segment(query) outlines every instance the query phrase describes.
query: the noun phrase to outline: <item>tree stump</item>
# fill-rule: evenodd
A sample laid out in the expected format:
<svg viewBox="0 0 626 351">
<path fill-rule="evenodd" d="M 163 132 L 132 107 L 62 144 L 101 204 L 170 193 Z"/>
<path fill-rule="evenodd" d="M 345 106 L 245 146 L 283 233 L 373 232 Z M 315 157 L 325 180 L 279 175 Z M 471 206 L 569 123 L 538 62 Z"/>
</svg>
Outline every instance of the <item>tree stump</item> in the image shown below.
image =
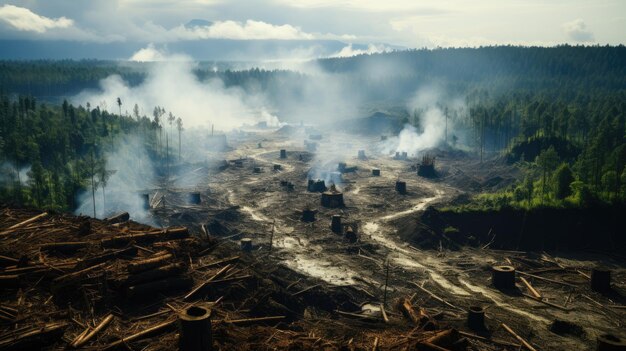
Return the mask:
<svg viewBox="0 0 626 351">
<path fill-rule="evenodd" d="M 515 268 L 511 266 L 494 266 L 492 269 L 492 282 L 495 287 L 502 290 L 511 290 L 515 289 Z"/>
<path fill-rule="evenodd" d="M 201 305 L 195 305 L 183 310 L 179 314 L 179 324 L 180 328 L 179 347 L 179 351 L 205 351 L 212 350 L 211 308 Z"/>
<path fill-rule="evenodd" d="M 485 330 L 484 318 L 485 316 L 483 307 L 478 306 L 470 306 L 468 311 L 467 322 L 469 328 L 475 331 L 481 331 Z"/>
<path fill-rule="evenodd" d="M 593 268 L 591 275 L 591 290 L 598 292 L 606 292 L 611 290 L 610 284 L 611 282 L 611 271 L 607 269 L 601 268 Z"/>
<path fill-rule="evenodd" d="M 342 229 L 341 216 L 339 215 L 334 215 L 332 216 L 331 225 L 331 231 L 337 234 L 342 234 Z"/>
<path fill-rule="evenodd" d="M 395 188 L 396 191 L 401 194 L 406 194 L 406 182 L 402 181 L 396 181 Z"/>
<path fill-rule="evenodd" d="M 201 203 L 201 194 L 199 193 L 190 193 L 189 196 L 189 202 L 190 204 L 194 204 L 196 205 Z"/>
<path fill-rule="evenodd" d="M 245 239 L 241 239 L 240 244 L 241 250 L 245 252 L 251 252 L 253 247 L 252 243 L 252 239 L 248 238 L 243 238 Z"/>
</svg>

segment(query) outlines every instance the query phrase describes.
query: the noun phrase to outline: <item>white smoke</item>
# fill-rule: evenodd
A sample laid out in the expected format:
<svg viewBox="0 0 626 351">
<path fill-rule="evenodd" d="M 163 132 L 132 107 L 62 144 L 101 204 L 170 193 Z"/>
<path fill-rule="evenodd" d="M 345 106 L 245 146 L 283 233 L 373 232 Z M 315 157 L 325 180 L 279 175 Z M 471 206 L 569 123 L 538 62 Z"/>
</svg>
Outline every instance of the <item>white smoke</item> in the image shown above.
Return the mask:
<svg viewBox="0 0 626 351">
<path fill-rule="evenodd" d="M 397 137 L 389 138 L 386 142 L 382 143 L 381 151 L 385 153 L 406 152 L 410 155 L 415 156 L 421 151 L 439 146 L 445 141 L 446 125 L 446 116 L 438 104 L 439 100 L 439 94 L 433 90 L 421 89 L 409 103 L 407 108 L 410 113 L 419 113 L 418 127 L 408 124 L 407 123 Z M 447 126 L 449 132 L 452 128 L 452 121 L 448 117 Z"/>
<path fill-rule="evenodd" d="M 7 184 L 13 184 L 18 181 L 18 177 L 21 185 L 27 185 L 30 179 L 29 174 L 31 169 L 30 165 L 22 167 L 16 173 L 16 168 L 14 164 L 9 162 L 4 162 L 0 164 L 0 184 L 3 184 L 3 187 L 8 188 Z"/>
<path fill-rule="evenodd" d="M 369 44 L 367 49 L 355 49 L 352 44 L 348 44 L 347 46 L 343 47 L 340 51 L 333 54 L 328 57 L 335 58 L 348 57 L 360 55 L 369 55 L 373 54 L 391 52 L 392 49 L 384 45 Z"/>
<path fill-rule="evenodd" d="M 101 81 L 99 91 L 85 91 L 72 99 L 74 103 L 84 105 L 88 102 L 92 103 L 102 101 L 115 105 L 118 97 L 131 109 L 136 103 L 142 111 L 152 111 L 155 106 L 160 106 L 171 112 L 177 117 L 181 117 L 186 127 L 209 126 L 213 125 L 218 129 L 227 130 L 239 127 L 244 124 L 253 124 L 265 119 L 262 114 L 254 111 L 259 111 L 265 107 L 265 98 L 261 95 L 246 94 L 240 87 L 226 88 L 220 79 L 212 79 L 208 81 L 199 81 L 193 71 L 197 65 L 187 57 L 180 55 L 171 55 L 150 46 L 134 54 L 133 59 L 144 60 L 160 60 L 153 65 L 143 83 L 137 86 L 131 86 L 118 75 L 112 75 Z"/>
<path fill-rule="evenodd" d="M 145 207 L 141 195 L 149 192 L 149 188 L 154 190 L 156 181 L 154 167 L 145 149 L 143 140 L 137 136 L 127 136 L 117 142 L 115 149 L 105 154 L 106 164 L 106 170 L 111 173 L 103 193 L 102 184 L 97 184 L 95 196 L 96 217 L 103 218 L 121 212 L 128 212 L 133 220 L 145 223 L 154 224 L 148 211 Z M 90 181 L 86 190 L 77 196 L 79 205 L 76 210 L 75 214 L 93 215 L 93 207 L 94 203 Z M 101 180 L 96 174 L 95 178 L 96 184 Z"/>
</svg>

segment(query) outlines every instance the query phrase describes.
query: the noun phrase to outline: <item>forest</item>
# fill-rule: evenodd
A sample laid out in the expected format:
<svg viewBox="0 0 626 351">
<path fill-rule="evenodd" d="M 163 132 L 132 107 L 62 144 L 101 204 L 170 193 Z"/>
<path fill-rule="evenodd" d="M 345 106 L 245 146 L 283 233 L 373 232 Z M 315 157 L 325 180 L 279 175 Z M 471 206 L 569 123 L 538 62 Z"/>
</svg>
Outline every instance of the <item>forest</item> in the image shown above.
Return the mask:
<svg viewBox="0 0 626 351">
<path fill-rule="evenodd" d="M 626 46 L 569 46 L 565 45 L 549 48 L 501 46 L 472 49 L 422 49 L 343 58 L 322 59 L 315 62 L 324 72 L 352 87 L 375 106 L 394 106 L 398 112 L 393 116 L 420 128 L 422 109 L 409 110 L 403 102 L 420 87 L 436 85 L 444 92 L 437 103 L 454 126 L 454 137 L 450 138 L 448 146 L 460 148 L 474 155 L 481 162 L 488 158 L 497 158 L 520 169 L 522 175 L 517 184 L 496 193 L 479 195 L 471 205 L 482 207 L 590 206 L 594 204 L 626 201 Z M 176 117 L 156 105 L 152 116 L 143 116 L 132 106 L 123 105 L 123 95 L 109 111 L 97 106 L 73 106 L 64 100 L 85 89 L 97 89 L 99 80 L 117 73 L 130 85 L 141 84 L 153 63 L 89 61 L 0 61 L 0 162 L 2 166 L 0 200 L 48 208 L 71 210 L 76 207 L 75 196 L 79 190 L 105 188 L 107 175 L 102 156 L 119 138 L 139 133 L 143 136 L 151 156 L 161 159 L 171 152 L 175 152 L 175 147 L 163 147 L 162 133 L 165 125 L 176 126 L 180 138 L 184 116 Z M 197 65 L 194 72 L 202 82 L 219 77 L 227 87 L 236 86 L 246 91 L 262 90 L 279 110 L 285 90 L 305 90 L 314 78 L 309 73 L 286 70 L 212 70 L 214 63 L 205 62 Z M 450 98 L 461 96 L 462 106 Z"/>
</svg>

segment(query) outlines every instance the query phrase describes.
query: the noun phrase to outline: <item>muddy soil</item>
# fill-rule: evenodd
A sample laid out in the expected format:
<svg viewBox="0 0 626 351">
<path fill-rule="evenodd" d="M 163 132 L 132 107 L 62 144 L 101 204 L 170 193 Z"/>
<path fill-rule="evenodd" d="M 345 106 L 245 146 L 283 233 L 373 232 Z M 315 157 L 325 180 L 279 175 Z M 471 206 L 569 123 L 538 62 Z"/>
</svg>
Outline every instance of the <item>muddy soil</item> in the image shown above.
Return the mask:
<svg viewBox="0 0 626 351">
<path fill-rule="evenodd" d="M 611 299 L 589 290 L 587 280 L 575 270 L 587 274 L 594 265 L 613 268 L 613 281 L 618 297 L 626 282 L 626 266 L 623 260 L 598 254 L 578 258 L 577 254 L 542 255 L 471 248 L 449 251 L 442 244 L 438 250 L 423 250 L 410 245 L 398 235 L 399 228 L 415 222 L 419 214 L 429 206 L 446 203 L 486 186 L 502 166 L 505 182 L 515 178 L 515 172 L 496 159 L 490 168 L 476 166 L 476 159 L 443 157 L 436 160 L 443 177 L 433 180 L 418 177 L 413 167 L 418 159 L 398 160 L 379 152 L 379 136 L 354 142 L 348 134 L 324 134 L 316 152 L 309 152 L 305 146 L 306 134 L 296 130 L 293 134 L 266 132 L 252 133 L 235 141 L 229 141 L 232 150 L 212 157 L 242 161 L 223 170 L 211 172 L 202 191 L 212 195 L 201 205 L 174 208 L 180 218 L 184 212 L 200 212 L 200 216 L 189 215 L 188 219 L 198 225 L 210 223 L 220 231 L 214 234 L 238 239 L 245 237 L 253 239 L 256 255 L 319 280 L 329 286 L 353 286 L 368 295 L 375 305 L 383 300 L 385 285 L 385 261 L 390 261 L 387 301 L 416 294 L 417 304 L 434 309 L 448 307 L 415 286 L 421 286 L 457 308 L 458 313 L 447 319 L 463 330 L 465 312 L 470 305 L 481 305 L 487 308 L 487 323 L 493 336 L 511 340 L 510 336 L 499 326 L 503 321 L 540 349 L 590 349 L 599 333 L 623 333 L 624 310 L 611 306 L 624 304 L 620 297 Z M 523 288 L 513 293 L 504 293 L 490 286 L 491 266 L 508 263 L 523 271 L 548 270 L 542 276 L 554 280 L 569 278 L 568 286 L 535 278 L 531 280 L 547 301 L 565 307 L 556 308 L 525 297 Z M 338 162 L 345 162 L 356 171 L 340 175 L 343 181 L 336 185 L 344 194 L 345 208 L 331 209 L 320 206 L 320 193 L 307 192 L 307 177 L 334 171 Z M 555 334 L 548 329 L 556 318 L 582 326 L 584 334 L 574 337 Z M 358 231 L 358 240 L 354 243 L 330 230 L 331 216 L 341 214 L 343 223 Z M 215 218 L 216 213 L 202 209 L 210 205 L 206 201 L 219 201 L 223 208 L 230 206 L 237 215 Z M 311 222 L 300 221 L 301 209 L 316 209 L 316 220 Z M 397 179 L 407 182 L 407 194 L 399 194 L 394 189 Z M 358 150 L 365 150 L 366 159 L 357 158 Z M 381 176 L 372 176 L 373 167 L 381 170 Z M 280 149 L 288 150 L 286 159 L 280 158 Z M 476 183 L 460 189 L 464 182 Z M 160 218 L 167 223 L 173 218 Z M 274 165 L 280 165 L 280 170 L 274 170 Z"/>
</svg>

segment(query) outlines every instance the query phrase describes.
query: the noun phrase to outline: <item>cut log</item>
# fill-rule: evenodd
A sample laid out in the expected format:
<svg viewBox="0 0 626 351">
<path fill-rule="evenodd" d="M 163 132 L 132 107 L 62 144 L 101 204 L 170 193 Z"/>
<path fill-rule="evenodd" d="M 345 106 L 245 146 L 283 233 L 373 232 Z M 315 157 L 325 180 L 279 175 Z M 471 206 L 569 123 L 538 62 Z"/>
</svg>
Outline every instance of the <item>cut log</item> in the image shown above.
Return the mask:
<svg viewBox="0 0 626 351">
<path fill-rule="evenodd" d="M 179 290 L 188 289 L 193 284 L 193 280 L 189 278 L 175 277 L 169 278 L 138 285 L 131 286 L 126 289 L 126 296 L 131 299 L 138 298 L 146 295 L 150 295 L 154 296 L 158 293 L 173 290 Z"/>
<path fill-rule="evenodd" d="M 508 326 L 504 323 L 500 325 L 510 334 L 514 337 L 526 348 L 531 351 L 538 351 L 532 346 L 524 339 L 516 333 Z"/>
<path fill-rule="evenodd" d="M 113 350 L 125 345 L 133 341 L 142 339 L 146 337 L 153 336 L 157 335 L 161 333 L 174 328 L 176 323 L 176 318 L 156 325 L 139 332 L 123 338 L 104 347 L 103 350 Z"/>
<path fill-rule="evenodd" d="M 110 224 L 122 223 L 127 221 L 131 218 L 128 212 L 122 212 L 109 217 L 104 219 L 104 221 Z"/>
<path fill-rule="evenodd" d="M 214 280 L 232 267 L 231 264 L 228 264 L 207 280 L 196 287 L 185 296 L 184 299 L 187 300 L 189 299 L 200 291 L 205 287 L 206 287 L 208 283 Z"/>
<path fill-rule="evenodd" d="M 53 292 L 56 292 L 65 287 L 72 286 L 80 283 L 81 280 L 89 273 L 95 270 L 103 267 L 106 263 L 102 263 L 94 266 L 89 267 L 76 272 L 71 273 L 64 275 L 58 277 L 53 280 Z"/>
<path fill-rule="evenodd" d="M 282 320 L 286 318 L 285 316 L 273 316 L 269 317 L 249 318 L 246 319 L 228 320 L 223 320 L 224 323 L 227 323 L 239 325 L 246 325 L 264 322 L 273 322 Z"/>
<path fill-rule="evenodd" d="M 519 277 L 522 282 L 534 297 L 538 299 L 541 299 L 542 297 L 540 293 L 523 277 Z"/>
<path fill-rule="evenodd" d="M 132 242 L 148 242 L 172 240 L 187 238 L 189 234 L 187 227 L 178 227 L 176 228 L 170 228 L 160 231 L 151 232 L 145 233 L 129 234 L 114 236 L 114 237 L 102 240 L 101 245 L 104 247 L 124 246 Z"/>
<path fill-rule="evenodd" d="M 498 339 L 491 338 L 487 338 L 482 336 L 477 335 L 461 331 L 459 331 L 459 334 L 465 337 L 482 341 L 483 342 L 492 343 L 497 345 L 506 346 L 510 347 L 517 348 L 521 347 L 521 345 Z"/>
<path fill-rule="evenodd" d="M 0 236 L 6 235 L 11 233 L 16 229 L 34 222 L 42 218 L 44 218 L 49 215 L 47 214 L 49 213 L 45 212 L 26 220 L 21 222 L 13 225 L 8 228 L 4 232 L 0 232 Z"/>
<path fill-rule="evenodd" d="M 84 268 L 89 267 L 94 265 L 112 260 L 119 257 L 126 256 L 135 256 L 137 253 L 137 248 L 132 246 L 127 248 L 119 250 L 112 250 L 106 251 L 99 255 L 87 258 L 83 261 L 80 261 L 77 265 L 78 268 Z"/>
<path fill-rule="evenodd" d="M 124 281 L 124 286 L 136 285 L 152 281 L 158 280 L 177 275 L 183 272 L 185 267 L 182 263 L 178 262 L 159 267 L 149 270 L 138 273 L 130 276 Z"/>
<path fill-rule="evenodd" d="M 4 337 L 0 342 L 0 350 L 34 350 L 41 349 L 57 341 L 63 336 L 64 332 L 67 327 L 67 323 L 52 323 L 36 328 L 30 328 L 19 333 L 13 336 Z"/>
<path fill-rule="evenodd" d="M 18 265 L 19 261 L 20 260 L 11 257 L 0 255 L 0 267 L 5 267 L 14 265 Z"/>
<path fill-rule="evenodd" d="M 166 264 L 168 260 L 172 259 L 174 256 L 171 254 L 164 254 L 146 259 L 130 262 L 127 267 L 128 273 L 136 273 L 152 269 L 156 267 L 162 266 Z"/>
<path fill-rule="evenodd" d="M 420 315 L 415 311 L 409 298 L 405 298 L 400 301 L 399 306 L 400 309 L 404 316 L 415 324 L 417 325 L 420 321 Z"/>
<path fill-rule="evenodd" d="M 215 266 L 216 265 L 234 262 L 240 258 L 240 256 L 234 256 L 229 258 L 228 258 L 212 262 L 195 267 L 195 270 L 203 269 Z"/>
<path fill-rule="evenodd" d="M 41 245 L 40 248 L 41 251 L 52 252 L 73 253 L 83 248 L 87 247 L 91 243 L 82 241 L 84 242 L 65 242 L 49 243 Z"/>
<path fill-rule="evenodd" d="M 93 330 L 82 337 L 77 339 L 72 345 L 72 346 L 76 348 L 80 347 L 88 342 L 98 333 L 104 329 L 110 323 L 113 318 L 113 314 L 108 314 Z"/>
</svg>

